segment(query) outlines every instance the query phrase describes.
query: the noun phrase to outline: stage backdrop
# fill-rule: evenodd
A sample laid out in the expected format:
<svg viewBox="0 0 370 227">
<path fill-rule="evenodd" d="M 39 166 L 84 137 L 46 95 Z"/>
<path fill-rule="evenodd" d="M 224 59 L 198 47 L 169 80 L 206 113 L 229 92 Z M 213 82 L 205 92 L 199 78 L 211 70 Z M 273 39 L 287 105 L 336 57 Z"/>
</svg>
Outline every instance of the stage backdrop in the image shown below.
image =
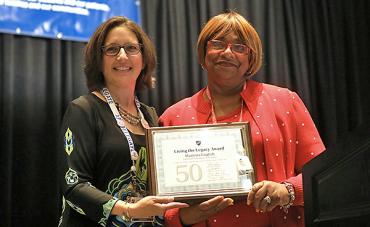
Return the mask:
<svg viewBox="0 0 370 227">
<path fill-rule="evenodd" d="M 125 16 L 140 24 L 140 0 L 0 0 L 0 32 L 12 33 L 26 35 L 45 37 L 60 39 L 83 41 L 87 41 L 99 24 L 113 16 Z"/>
</svg>

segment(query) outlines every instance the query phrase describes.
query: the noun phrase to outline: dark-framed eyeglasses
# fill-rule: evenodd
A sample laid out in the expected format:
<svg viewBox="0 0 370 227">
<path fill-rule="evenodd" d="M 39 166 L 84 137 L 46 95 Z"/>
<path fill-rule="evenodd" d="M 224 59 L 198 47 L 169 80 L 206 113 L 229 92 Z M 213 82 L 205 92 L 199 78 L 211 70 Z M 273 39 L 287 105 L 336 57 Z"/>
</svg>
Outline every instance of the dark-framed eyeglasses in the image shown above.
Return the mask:
<svg viewBox="0 0 370 227">
<path fill-rule="evenodd" d="M 231 51 L 236 54 L 247 54 L 249 49 L 246 45 L 242 44 L 239 44 L 227 43 L 223 41 L 219 40 L 209 40 L 207 43 L 207 47 L 212 50 L 221 51 L 223 51 L 230 47 Z"/>
<path fill-rule="evenodd" d="M 127 43 L 122 45 L 113 43 L 115 44 L 110 44 L 106 46 L 102 46 L 102 50 L 104 54 L 110 56 L 114 56 L 118 55 L 121 49 L 122 48 L 123 48 L 126 54 L 129 55 L 137 55 L 141 50 L 142 44 L 138 43 Z"/>
</svg>

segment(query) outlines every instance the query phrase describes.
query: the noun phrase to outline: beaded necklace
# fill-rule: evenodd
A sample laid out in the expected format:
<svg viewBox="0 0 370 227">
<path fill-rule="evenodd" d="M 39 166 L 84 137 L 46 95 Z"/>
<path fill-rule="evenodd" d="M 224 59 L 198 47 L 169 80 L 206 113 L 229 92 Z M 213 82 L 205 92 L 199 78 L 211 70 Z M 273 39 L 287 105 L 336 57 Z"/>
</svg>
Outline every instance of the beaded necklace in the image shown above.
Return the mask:
<svg viewBox="0 0 370 227">
<path fill-rule="evenodd" d="M 116 120 L 117 124 L 120 128 L 122 131 L 128 142 L 132 163 L 131 170 L 132 178 L 132 182 L 135 192 L 136 190 L 137 182 L 136 169 L 135 165 L 138 158 L 138 154 L 136 150 L 135 151 L 134 143 L 128 130 L 124 123 L 123 118 L 118 110 L 114 101 L 108 89 L 104 87 L 101 91 L 107 102 Z M 148 128 L 149 127 L 147 122 L 145 121 L 144 116 L 140 109 L 140 102 L 139 102 L 137 97 L 135 95 L 135 102 L 140 118 L 140 122 L 144 128 Z"/>
<path fill-rule="evenodd" d="M 141 122 L 141 116 L 140 114 L 137 116 L 134 115 L 129 112 L 121 107 L 120 106 L 117 102 L 116 105 L 121 116 L 126 122 L 132 125 L 139 125 Z"/>
</svg>

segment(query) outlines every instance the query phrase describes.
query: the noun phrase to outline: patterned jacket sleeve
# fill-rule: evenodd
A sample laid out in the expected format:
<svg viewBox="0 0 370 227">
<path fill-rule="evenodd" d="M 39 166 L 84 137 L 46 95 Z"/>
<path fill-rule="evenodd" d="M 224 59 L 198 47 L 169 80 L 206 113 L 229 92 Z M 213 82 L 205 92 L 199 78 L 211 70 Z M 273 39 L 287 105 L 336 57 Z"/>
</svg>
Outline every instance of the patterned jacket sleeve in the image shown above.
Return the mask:
<svg viewBox="0 0 370 227">
<path fill-rule="evenodd" d="M 109 216 L 112 209 L 117 200 L 110 195 L 95 188 L 92 183 L 94 172 L 94 163 L 96 159 L 96 146 L 97 142 L 96 121 L 93 109 L 85 97 L 81 97 L 72 102 L 68 107 L 62 123 L 59 140 L 60 165 L 62 173 L 60 177 L 61 188 L 64 198 L 65 206 L 69 206 L 79 213 L 84 215 L 103 226 L 106 226 L 106 221 Z"/>
<path fill-rule="evenodd" d="M 303 195 L 302 170 L 304 164 L 305 164 L 325 150 L 325 147 L 322 141 L 314 123 L 307 109 L 304 104 L 300 98 L 295 92 L 291 92 L 291 96 L 293 100 L 293 107 L 296 124 L 296 137 L 299 142 L 296 146 L 295 163 L 295 171 L 297 175 L 286 180 L 294 185 L 295 193 L 296 199 L 295 197 L 294 205 L 303 205 L 304 198 Z"/>
</svg>

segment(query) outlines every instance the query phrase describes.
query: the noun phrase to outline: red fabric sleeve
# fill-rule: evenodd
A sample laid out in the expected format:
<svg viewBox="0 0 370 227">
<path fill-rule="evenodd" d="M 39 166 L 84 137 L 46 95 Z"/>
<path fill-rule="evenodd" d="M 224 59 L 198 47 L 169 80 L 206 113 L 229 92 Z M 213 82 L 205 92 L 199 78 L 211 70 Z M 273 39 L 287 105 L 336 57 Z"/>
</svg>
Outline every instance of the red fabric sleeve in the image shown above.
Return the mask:
<svg viewBox="0 0 370 227">
<path fill-rule="evenodd" d="M 165 221 L 165 226 L 170 227 L 182 227 L 182 224 L 180 218 L 180 210 L 179 208 L 175 208 L 173 209 L 167 210 L 164 215 Z"/>
<path fill-rule="evenodd" d="M 183 226 L 181 222 L 180 215 L 180 209 L 178 208 L 174 208 L 176 209 L 167 210 L 164 215 L 165 219 L 165 226 L 168 227 L 181 227 Z M 205 227 L 207 226 L 205 221 L 192 225 L 190 226 L 194 227 Z"/>
<path fill-rule="evenodd" d="M 295 197 L 295 201 L 294 199 L 293 205 L 299 205 L 303 206 L 304 204 L 303 187 L 302 178 L 302 174 L 297 174 L 299 175 L 290 178 L 285 181 L 291 183 L 294 187 Z"/>
</svg>

